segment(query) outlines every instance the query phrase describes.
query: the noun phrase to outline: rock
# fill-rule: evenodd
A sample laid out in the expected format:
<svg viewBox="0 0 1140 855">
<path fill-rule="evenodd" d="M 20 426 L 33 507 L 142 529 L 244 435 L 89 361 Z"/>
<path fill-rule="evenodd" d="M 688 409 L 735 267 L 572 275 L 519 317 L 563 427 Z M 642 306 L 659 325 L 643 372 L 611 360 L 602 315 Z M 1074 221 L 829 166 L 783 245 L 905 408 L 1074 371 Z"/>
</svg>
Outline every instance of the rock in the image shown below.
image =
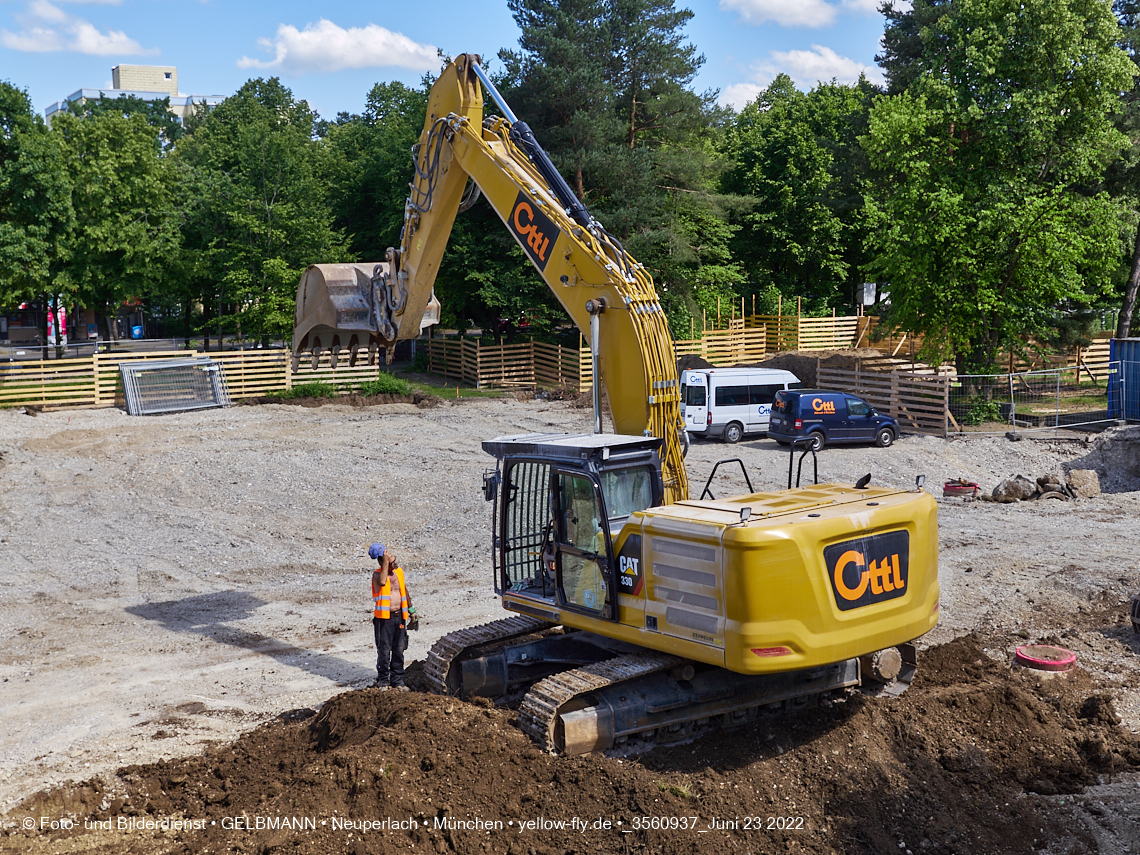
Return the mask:
<svg viewBox="0 0 1140 855">
<path fill-rule="evenodd" d="M 1037 484 L 1023 476 L 1019 475 L 1012 478 L 1005 479 L 994 488 L 993 496 L 997 501 L 1006 502 L 1030 499 L 1037 493 Z"/>
<path fill-rule="evenodd" d="M 1089 498 L 1098 496 L 1100 492 L 1099 478 L 1096 470 L 1078 469 L 1069 471 L 1066 482 L 1078 498 Z"/>
</svg>

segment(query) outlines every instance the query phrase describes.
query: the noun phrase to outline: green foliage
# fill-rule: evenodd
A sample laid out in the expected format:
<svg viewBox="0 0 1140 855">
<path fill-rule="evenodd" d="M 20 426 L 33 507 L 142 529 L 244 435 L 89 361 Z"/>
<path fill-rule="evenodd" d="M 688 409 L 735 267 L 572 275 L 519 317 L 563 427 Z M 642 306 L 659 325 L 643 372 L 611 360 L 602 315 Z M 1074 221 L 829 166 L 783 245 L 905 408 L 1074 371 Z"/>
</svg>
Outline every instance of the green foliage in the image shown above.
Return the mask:
<svg viewBox="0 0 1140 855">
<path fill-rule="evenodd" d="M 340 394 L 340 390 L 334 385 L 315 381 L 306 383 L 296 384 L 289 389 L 268 393 L 267 397 L 288 400 L 303 398 L 337 398 Z"/>
<path fill-rule="evenodd" d="M 168 160 L 157 155 L 154 130 L 141 116 L 126 116 L 112 112 L 81 119 L 65 113 L 56 115 L 51 133 L 61 146 L 71 177 L 71 201 L 76 223 L 64 238 L 66 262 L 58 279 L 66 282 L 79 304 L 96 310 L 102 318 L 113 314 L 126 299 L 144 296 L 148 291 L 162 286 L 170 272 L 167 262 L 180 245 L 179 220 L 174 209 L 175 175 Z"/>
<path fill-rule="evenodd" d="M 1081 184 L 1096 180 L 1126 141 L 1111 123 L 1118 92 L 1129 87 L 1133 66 L 1115 44 L 1119 32 L 1106 4 L 1096 0 L 958 0 L 932 26 L 921 29 L 913 82 L 906 91 L 875 103 L 864 145 L 880 179 L 868 208 L 876 228 L 877 255 L 871 267 L 891 286 L 891 320 L 909 330 L 925 333 L 924 357 L 931 360 L 954 356 L 961 368 L 984 373 L 999 350 L 1024 337 L 1044 332 L 1061 302 L 1085 303 L 1108 284 L 1119 251 L 1115 208 L 1106 195 L 1082 192 Z"/>
<path fill-rule="evenodd" d="M 426 88 L 411 89 L 398 82 L 375 85 L 368 94 L 364 113 L 358 116 L 343 116 L 326 130 L 327 166 L 329 197 L 335 227 L 347 235 L 352 253 L 365 261 L 384 261 L 386 247 L 399 245 L 405 201 L 414 171 L 410 152 L 423 127 L 427 96 Z"/>
<path fill-rule="evenodd" d="M 878 91 L 864 80 L 853 86 L 825 83 L 805 94 L 795 89 L 790 78 L 782 74 L 736 117 L 730 138 L 735 166 L 724 177 L 724 186 L 749 195 L 752 204 L 739 219 L 741 227 L 732 244 L 733 253 L 757 287 L 772 286 L 789 298 L 803 297 L 807 315 L 848 305 L 855 286 L 863 281 L 865 229 L 862 196 L 864 181 L 857 135 L 865 125 L 870 103 Z"/>
<path fill-rule="evenodd" d="M 979 425 L 985 423 L 1000 422 L 1004 421 L 1000 402 L 980 395 L 975 395 L 966 400 L 963 411 L 958 419 L 962 423 L 968 425 Z"/>
<path fill-rule="evenodd" d="M 99 98 L 86 100 L 82 104 L 75 102 L 67 104 L 70 114 L 83 118 L 112 115 L 128 118 L 136 115 L 140 116 L 159 133 L 158 142 L 164 148 L 168 148 L 179 140 L 183 135 L 182 121 L 169 110 L 169 97 L 153 101 L 148 101 L 133 95 L 123 94 L 113 98 L 101 93 Z"/>
<path fill-rule="evenodd" d="M 0 80 L 0 306 L 27 301 L 46 291 L 57 293 L 67 290 L 68 282 L 64 272 L 70 249 L 66 239 L 75 226 L 75 213 L 71 203 L 72 183 L 60 137 L 50 133 L 40 118 L 33 113 L 27 92 Z"/>
<path fill-rule="evenodd" d="M 314 138 L 315 114 L 276 79 L 251 81 L 207 115 L 196 130 L 179 144 L 175 155 L 186 168 L 186 267 L 192 290 L 205 307 L 218 305 L 235 332 L 265 340 L 290 338 L 297 283 L 304 268 L 311 263 L 332 263 L 349 260 L 350 254 L 340 232 L 333 227 L 326 180 L 326 150 Z"/>
<path fill-rule="evenodd" d="M 412 391 L 411 384 L 406 380 L 396 377 L 390 373 L 381 371 L 376 379 L 361 383 L 359 387 L 359 393 L 364 396 L 387 395 L 410 395 Z"/>
</svg>

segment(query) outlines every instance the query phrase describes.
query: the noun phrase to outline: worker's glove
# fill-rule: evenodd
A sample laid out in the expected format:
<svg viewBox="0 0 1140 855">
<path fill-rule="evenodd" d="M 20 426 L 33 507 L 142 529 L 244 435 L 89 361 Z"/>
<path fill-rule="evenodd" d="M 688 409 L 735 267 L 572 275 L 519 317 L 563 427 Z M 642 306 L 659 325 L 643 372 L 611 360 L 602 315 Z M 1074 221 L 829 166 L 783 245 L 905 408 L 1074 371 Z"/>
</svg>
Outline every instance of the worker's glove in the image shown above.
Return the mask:
<svg viewBox="0 0 1140 855">
<path fill-rule="evenodd" d="M 419 617 L 414 606 L 409 609 L 409 616 L 406 622 L 406 629 L 412 631 L 417 631 L 419 628 Z"/>
</svg>

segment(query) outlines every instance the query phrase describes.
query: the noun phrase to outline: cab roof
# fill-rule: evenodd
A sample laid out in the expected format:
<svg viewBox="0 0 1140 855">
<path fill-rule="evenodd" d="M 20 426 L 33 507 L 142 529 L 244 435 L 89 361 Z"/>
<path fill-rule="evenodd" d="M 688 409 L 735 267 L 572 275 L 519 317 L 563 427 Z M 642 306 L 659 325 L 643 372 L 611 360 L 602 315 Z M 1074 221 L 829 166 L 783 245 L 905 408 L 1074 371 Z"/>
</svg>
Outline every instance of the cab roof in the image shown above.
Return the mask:
<svg viewBox="0 0 1140 855">
<path fill-rule="evenodd" d="M 498 437 L 482 443 L 483 450 L 501 460 L 508 456 L 521 456 L 536 457 L 554 460 L 580 460 L 596 456 L 608 457 L 607 451 L 612 454 L 631 455 L 640 452 L 656 452 L 663 442 L 660 438 L 652 437 L 606 434 L 533 433 Z"/>
</svg>

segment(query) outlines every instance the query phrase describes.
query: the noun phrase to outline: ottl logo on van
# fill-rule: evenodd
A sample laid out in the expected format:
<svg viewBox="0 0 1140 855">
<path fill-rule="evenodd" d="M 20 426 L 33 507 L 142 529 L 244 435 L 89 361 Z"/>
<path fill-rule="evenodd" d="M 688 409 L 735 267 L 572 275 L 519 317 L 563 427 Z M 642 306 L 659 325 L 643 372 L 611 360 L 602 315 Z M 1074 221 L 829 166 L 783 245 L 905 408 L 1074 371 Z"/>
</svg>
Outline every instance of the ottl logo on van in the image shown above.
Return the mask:
<svg viewBox="0 0 1140 855">
<path fill-rule="evenodd" d="M 836 411 L 835 402 L 822 399 L 817 397 L 812 400 L 813 413 L 818 414 L 835 414 Z"/>
<path fill-rule="evenodd" d="M 549 260 L 551 251 L 561 232 L 531 199 L 520 192 L 508 220 L 508 226 L 530 258 L 540 271 L 544 271 Z"/>
<path fill-rule="evenodd" d="M 845 611 L 900 597 L 906 593 L 909 580 L 909 534 L 904 530 L 846 541 L 824 548 L 825 563 L 837 607 Z"/>
</svg>

